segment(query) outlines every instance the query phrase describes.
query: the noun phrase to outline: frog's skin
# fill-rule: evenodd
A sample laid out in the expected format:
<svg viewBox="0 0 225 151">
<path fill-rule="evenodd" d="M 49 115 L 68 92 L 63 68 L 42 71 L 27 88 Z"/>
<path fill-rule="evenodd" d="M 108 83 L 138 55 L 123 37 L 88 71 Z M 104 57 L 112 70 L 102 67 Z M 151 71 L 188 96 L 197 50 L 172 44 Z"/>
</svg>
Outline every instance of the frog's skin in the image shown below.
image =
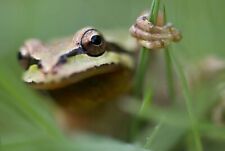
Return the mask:
<svg viewBox="0 0 225 151">
<path fill-rule="evenodd" d="M 102 34 L 99 31 L 92 27 L 86 27 L 76 32 L 74 36 L 73 36 L 44 43 L 37 39 L 30 39 L 25 42 L 24 46 L 21 47 L 19 54 L 19 58 L 21 65 L 26 69 L 22 80 L 36 89 L 47 90 L 52 97 L 68 112 L 72 112 L 76 115 L 91 113 L 97 114 L 95 108 L 98 108 L 110 100 L 112 100 L 130 90 L 132 86 L 132 79 L 135 66 L 134 53 L 133 54 L 120 46 L 104 38 Z M 159 26 L 155 26 L 147 20 L 149 14 L 144 14 L 137 19 L 135 24 L 130 29 L 131 35 L 136 38 L 139 43 L 143 46 L 152 49 L 156 49 L 163 48 L 168 45 L 173 41 L 179 41 L 181 37 L 179 32 L 171 25 Z"/>
<path fill-rule="evenodd" d="M 80 30 L 73 36 L 68 38 L 56 40 L 45 44 L 35 38 L 27 41 L 20 51 L 21 62 L 27 70 L 24 74 L 23 79 L 25 82 L 37 89 L 48 90 L 53 97 L 61 104 L 77 112 L 89 110 L 99 102 L 111 100 L 130 89 L 134 64 L 134 60 L 132 58 L 132 54 L 124 50 L 115 44 L 104 40 L 103 36 L 95 29 L 91 27 L 87 27 Z M 27 67 L 30 62 L 34 64 Z M 96 42 L 92 39 L 96 38 Z"/>
</svg>

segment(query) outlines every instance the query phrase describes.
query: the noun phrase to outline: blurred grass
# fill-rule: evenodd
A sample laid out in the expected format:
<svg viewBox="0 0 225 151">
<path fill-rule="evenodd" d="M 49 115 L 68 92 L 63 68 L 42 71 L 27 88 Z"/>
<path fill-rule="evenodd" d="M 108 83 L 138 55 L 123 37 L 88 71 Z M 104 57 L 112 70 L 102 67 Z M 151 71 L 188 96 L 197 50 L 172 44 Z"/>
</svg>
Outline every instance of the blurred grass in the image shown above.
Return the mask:
<svg viewBox="0 0 225 151">
<path fill-rule="evenodd" d="M 57 0 L 41 0 L 37 1 L 23 0 L 16 0 L 12 1 L 0 0 L 0 95 L 0 150 L 6 151 L 32 150 L 51 150 L 91 150 L 90 149 L 101 151 L 106 149 L 130 151 L 131 150 L 141 150 L 141 147 L 137 147 L 113 140 L 103 138 L 96 142 L 96 137 L 86 138 L 70 142 L 61 133 L 49 112 L 50 108 L 40 100 L 47 99 L 41 97 L 24 86 L 20 81 L 21 72 L 17 64 L 16 57 L 16 53 L 24 40 L 31 37 L 36 37 L 46 40 L 52 38 L 69 35 L 84 26 L 91 25 L 99 29 L 113 29 L 122 28 L 126 31 L 143 9 L 150 5 L 148 0 L 126 0 L 122 1 L 118 0 L 85 0 L 67 0 L 63 1 Z M 186 1 L 176 0 L 164 0 L 167 10 L 168 20 L 175 24 L 182 32 L 184 38 L 180 44 L 173 45 L 174 55 L 182 61 L 182 65 L 189 65 L 210 54 L 216 55 L 225 58 L 224 28 L 225 20 L 225 0 L 206 1 L 202 0 L 190 0 Z M 186 144 L 191 146 L 189 142 L 182 139 L 189 134 L 190 123 L 184 106 L 176 103 L 174 106 L 165 108 L 157 106 L 153 106 L 142 116 L 152 122 L 159 123 L 164 116 L 162 125 L 151 141 L 151 149 L 157 151 L 166 151 L 181 147 L 177 144 Z M 219 127 L 210 121 L 208 117 L 208 113 L 212 107 L 219 99 L 219 94 L 218 85 L 225 81 L 223 76 L 219 78 L 205 83 L 191 90 L 191 94 L 194 99 L 193 106 L 199 125 L 200 133 L 204 137 L 203 142 L 206 151 L 211 150 L 223 151 L 225 147 L 225 131 L 224 127 Z M 140 139 L 149 137 L 154 128 L 148 126 L 145 131 L 139 134 Z M 136 105 L 131 107 L 130 112 L 136 113 L 136 108 L 141 105 Z M 178 102 L 183 102 L 182 98 L 178 97 Z"/>
<path fill-rule="evenodd" d="M 139 117 L 141 114 L 145 114 L 147 108 L 151 105 L 153 101 L 152 96 L 152 88 L 151 84 L 146 92 L 143 92 L 143 90 L 145 83 L 145 78 L 147 71 L 148 68 L 150 55 L 152 50 L 142 47 L 139 53 L 137 67 L 135 71 L 134 80 L 134 88 L 133 93 L 136 98 L 142 99 L 142 104 L 138 113 L 137 113 Z M 153 0 L 151 4 L 151 6 L 150 10 L 148 10 L 150 15 L 148 20 L 154 24 L 155 23 L 157 19 L 160 6 L 160 0 Z M 135 139 L 135 135 L 136 136 L 139 129 L 140 121 L 141 120 L 134 118 L 134 123 L 131 127 L 132 138 Z"/>
<path fill-rule="evenodd" d="M 203 147 L 201 142 L 201 138 L 199 132 L 198 126 L 199 126 L 195 113 L 193 109 L 193 105 L 194 99 L 191 97 L 189 85 L 188 83 L 190 83 L 187 79 L 182 68 L 182 67 L 177 60 L 172 54 L 171 57 L 174 63 L 175 68 L 181 84 L 181 87 L 186 106 L 189 117 L 189 118 L 191 125 L 192 135 L 193 135 L 191 139 L 195 140 L 194 141 L 194 145 L 193 149 L 196 151 L 203 151 Z M 172 51 L 171 54 L 173 53 Z"/>
<path fill-rule="evenodd" d="M 136 97 L 140 97 L 141 99 L 143 96 L 143 87 L 145 80 L 144 80 L 146 75 L 149 63 L 150 55 L 152 50 L 148 49 L 144 47 L 142 47 L 139 53 L 139 57 L 136 71 L 134 79 L 134 93 Z M 153 0 L 151 6 L 150 10 L 148 10 L 149 14 L 150 14 L 148 20 L 154 24 L 156 23 L 160 6 L 160 0 Z"/>
</svg>

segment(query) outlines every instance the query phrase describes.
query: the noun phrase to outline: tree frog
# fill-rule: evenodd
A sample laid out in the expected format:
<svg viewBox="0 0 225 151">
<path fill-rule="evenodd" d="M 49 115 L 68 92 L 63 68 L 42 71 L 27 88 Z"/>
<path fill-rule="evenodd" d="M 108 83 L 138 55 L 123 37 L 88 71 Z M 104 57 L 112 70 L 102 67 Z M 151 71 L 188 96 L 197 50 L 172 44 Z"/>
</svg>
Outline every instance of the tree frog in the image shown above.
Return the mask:
<svg viewBox="0 0 225 151">
<path fill-rule="evenodd" d="M 126 50 L 114 42 L 110 41 L 98 30 L 92 27 L 86 27 L 76 32 L 74 35 L 69 37 L 55 40 L 45 43 L 37 39 L 28 39 L 21 48 L 18 54 L 19 62 L 25 70 L 23 77 L 23 81 L 34 88 L 48 91 L 51 96 L 64 108 L 77 114 L 85 114 L 112 100 L 130 90 L 132 86 L 132 79 L 136 62 L 135 57 L 135 53 Z M 159 49 L 167 46 L 172 42 L 176 42 L 181 39 L 181 35 L 179 31 L 170 24 L 162 25 L 154 25 L 148 21 L 149 14 L 145 13 L 138 17 L 135 23 L 131 26 L 130 31 L 131 34 L 141 46 L 151 49 Z"/>
</svg>

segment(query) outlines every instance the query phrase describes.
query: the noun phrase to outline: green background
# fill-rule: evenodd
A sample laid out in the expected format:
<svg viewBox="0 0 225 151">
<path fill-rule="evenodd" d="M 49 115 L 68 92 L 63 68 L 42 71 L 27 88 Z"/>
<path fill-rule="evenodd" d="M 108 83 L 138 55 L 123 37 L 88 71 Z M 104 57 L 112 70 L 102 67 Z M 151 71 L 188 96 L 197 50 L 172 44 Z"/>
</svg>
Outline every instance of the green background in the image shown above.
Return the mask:
<svg viewBox="0 0 225 151">
<path fill-rule="evenodd" d="M 136 18 L 142 11 L 150 8 L 151 0 L 0 0 L 0 149 L 12 151 L 37 150 L 65 150 L 91 150 L 120 150 L 124 151 L 137 150 L 142 150 L 123 143 L 108 139 L 93 139 L 84 137 L 78 141 L 69 142 L 61 134 L 48 110 L 48 105 L 41 103 L 43 98 L 25 86 L 21 81 L 21 70 L 17 62 L 16 55 L 19 48 L 27 38 L 36 37 L 45 40 L 72 34 L 82 27 L 89 25 L 93 26 L 100 30 L 108 29 L 113 30 L 123 29 L 128 32 L 128 28 L 133 24 Z M 187 65 L 192 64 L 206 56 L 211 55 L 216 55 L 223 59 L 225 56 L 225 31 L 224 27 L 225 23 L 225 0 L 164 0 L 163 2 L 166 6 L 168 20 L 172 22 L 182 32 L 183 40 L 178 44 L 172 46 L 181 63 Z M 151 113 L 153 121 L 160 121 L 162 115 L 168 115 L 167 119 L 172 125 L 163 127 L 155 138 L 152 148 L 156 150 L 169 150 L 181 142 L 180 138 L 186 133 L 188 133 L 187 127 L 176 127 L 180 124 L 185 123 L 186 118 L 186 110 L 178 111 L 176 109 L 167 112 L 163 109 L 152 108 Z M 224 150 L 225 132 L 223 127 L 215 127 L 209 123 L 202 126 L 201 132 L 203 136 L 207 136 L 205 150 Z M 214 99 L 214 85 L 208 84 L 193 95 L 195 99 L 197 111 L 205 110 L 211 107 L 212 102 L 207 100 Z M 186 138 L 186 144 L 190 150 L 193 145 L 190 140 L 189 134 Z M 221 83 L 224 81 L 218 78 L 216 81 Z"/>
<path fill-rule="evenodd" d="M 10 53 L 12 51 L 17 51 L 19 47 L 25 39 L 32 37 L 36 37 L 44 40 L 62 36 L 70 35 L 82 27 L 89 25 L 93 26 L 99 29 L 112 29 L 123 28 L 127 30 L 141 12 L 150 8 L 150 0 L 89 0 L 36 0 L 0 0 L 0 32 L 1 30 L 0 39 L 1 43 L 0 47 L 2 52 Z M 179 47 L 179 51 L 185 54 L 188 54 L 188 57 L 196 57 L 200 53 L 210 52 L 211 53 L 217 53 L 224 56 L 224 51 L 221 50 L 225 47 L 224 38 L 225 33 L 224 26 L 224 22 L 225 15 L 223 7 L 225 6 L 225 2 L 222 0 L 210 0 L 206 1 L 202 0 L 164 0 L 166 5 L 168 20 L 172 22 L 182 31 L 184 39 L 183 40 Z"/>
</svg>

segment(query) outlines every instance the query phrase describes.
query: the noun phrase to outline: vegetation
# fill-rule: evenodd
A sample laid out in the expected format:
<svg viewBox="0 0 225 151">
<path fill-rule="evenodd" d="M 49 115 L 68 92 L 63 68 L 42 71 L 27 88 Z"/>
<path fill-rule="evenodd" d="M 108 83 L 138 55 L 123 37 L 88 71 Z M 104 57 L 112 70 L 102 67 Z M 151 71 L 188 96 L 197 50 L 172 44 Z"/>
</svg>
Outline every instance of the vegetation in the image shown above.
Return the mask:
<svg viewBox="0 0 225 151">
<path fill-rule="evenodd" d="M 18 0 L 16 1 L 0 1 L 0 16 L 1 20 L 0 27 L 1 32 L 0 37 L 1 44 L 0 59 L 0 150 L 7 151 L 20 151 L 28 150 L 32 151 L 41 150 L 52 150 L 56 151 L 65 150 L 73 150 L 84 151 L 88 150 L 105 151 L 105 150 L 134 151 L 138 150 L 165 151 L 173 150 L 216 151 L 224 150 L 225 146 L 225 129 L 223 121 L 216 121 L 212 118 L 216 108 L 224 99 L 225 88 L 224 83 L 225 78 L 224 69 L 217 68 L 225 57 L 225 45 L 224 41 L 225 30 L 223 30 L 225 10 L 223 8 L 225 1 L 221 0 L 211 1 L 197 0 L 180 1 L 182 0 L 161 0 L 159 6 L 153 9 L 160 10 L 166 9 L 166 20 L 171 22 L 182 31 L 183 39 L 180 43 L 173 45 L 166 50 L 159 50 L 156 55 L 165 55 L 165 65 L 159 64 L 158 67 L 163 70 L 154 74 L 152 67 L 142 76 L 146 76 L 148 80 L 146 85 L 138 83 L 143 86 L 143 90 L 137 93 L 137 97 L 132 97 L 129 103 L 124 108 L 125 111 L 138 117 L 131 126 L 133 135 L 130 142 L 126 142 L 109 138 L 104 136 L 98 136 L 90 134 L 83 134 L 78 137 L 72 138 L 65 136 L 57 125 L 51 112 L 52 104 L 46 103 L 45 99 L 51 99 L 42 96 L 28 88 L 22 83 L 20 78 L 21 72 L 20 68 L 15 57 L 19 47 L 25 39 L 33 36 L 43 39 L 48 39 L 68 35 L 72 33 L 81 27 L 88 25 L 92 25 L 99 29 L 104 29 L 127 30 L 141 11 L 151 4 L 149 0 L 135 1 L 137 0 L 122 1 L 118 0 L 108 1 L 103 0 L 89 1 L 75 0 L 77 1 L 42 0 L 36 1 Z M 164 95 L 164 85 L 170 99 L 160 104 L 157 95 L 158 89 L 162 90 L 161 95 Z M 144 129 L 140 129 L 139 124 L 142 119 L 147 120 L 150 124 Z M 150 50 L 149 62 L 153 61 L 153 55 Z M 165 83 L 162 83 L 160 74 L 164 75 Z M 213 58 L 211 62 L 203 60 L 209 60 Z M 158 0 L 152 2 L 159 2 Z"/>
</svg>

